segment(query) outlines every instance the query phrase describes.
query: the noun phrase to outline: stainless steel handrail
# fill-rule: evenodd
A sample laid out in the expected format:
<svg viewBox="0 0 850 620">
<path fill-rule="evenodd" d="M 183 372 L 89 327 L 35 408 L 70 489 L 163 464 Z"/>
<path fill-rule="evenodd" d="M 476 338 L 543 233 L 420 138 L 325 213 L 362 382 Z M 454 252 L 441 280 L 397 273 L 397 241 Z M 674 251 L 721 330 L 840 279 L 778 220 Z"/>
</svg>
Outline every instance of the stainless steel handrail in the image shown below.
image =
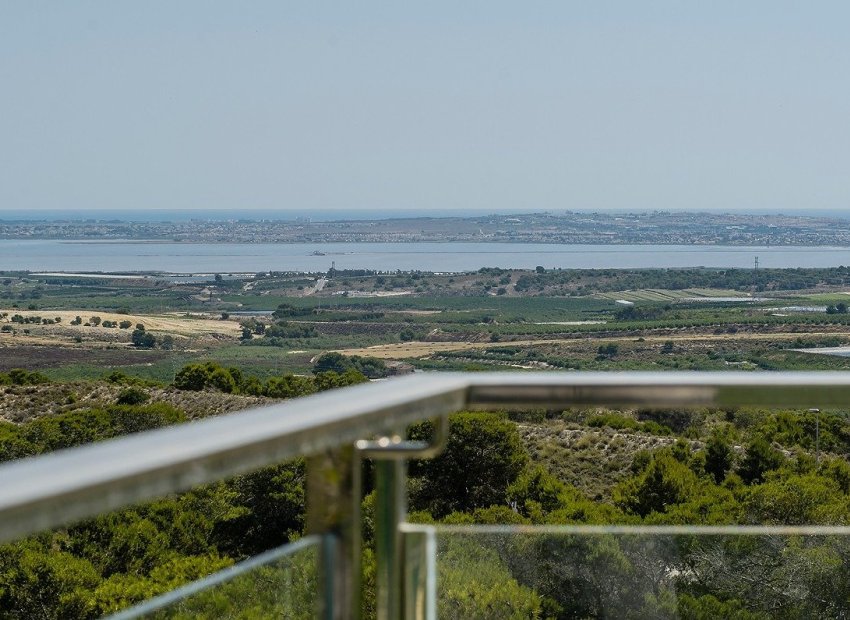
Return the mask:
<svg viewBox="0 0 850 620">
<path fill-rule="evenodd" d="M 297 456 L 308 456 L 430 418 L 435 418 L 466 408 L 562 408 L 575 405 L 698 406 L 850 407 L 850 373 L 670 373 L 426 373 L 328 392 L 272 405 L 0 465 L 0 540 L 8 540 L 219 479 Z"/>
<path fill-rule="evenodd" d="M 218 480 L 298 456 L 309 456 L 336 447 L 354 444 L 359 439 L 462 408 L 466 401 L 467 383 L 461 376 L 433 375 L 349 387 L 277 404 L 21 460 L 0 466 L 0 541 L 8 540 L 212 481 Z"/>
</svg>

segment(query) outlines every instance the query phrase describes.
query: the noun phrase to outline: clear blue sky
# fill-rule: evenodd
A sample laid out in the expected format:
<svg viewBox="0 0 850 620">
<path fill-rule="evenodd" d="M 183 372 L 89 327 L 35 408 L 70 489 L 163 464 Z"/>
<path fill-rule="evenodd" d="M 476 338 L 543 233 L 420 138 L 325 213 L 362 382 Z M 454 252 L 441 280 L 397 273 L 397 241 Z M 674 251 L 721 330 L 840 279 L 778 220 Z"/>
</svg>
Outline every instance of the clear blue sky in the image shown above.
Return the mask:
<svg viewBox="0 0 850 620">
<path fill-rule="evenodd" d="M 0 8 L 0 210 L 45 209 L 404 209 L 619 209 L 821 210 L 850 208 L 850 2 L 763 1 L 661 2 L 472 2 L 146 2 L 4 2 Z"/>
</svg>

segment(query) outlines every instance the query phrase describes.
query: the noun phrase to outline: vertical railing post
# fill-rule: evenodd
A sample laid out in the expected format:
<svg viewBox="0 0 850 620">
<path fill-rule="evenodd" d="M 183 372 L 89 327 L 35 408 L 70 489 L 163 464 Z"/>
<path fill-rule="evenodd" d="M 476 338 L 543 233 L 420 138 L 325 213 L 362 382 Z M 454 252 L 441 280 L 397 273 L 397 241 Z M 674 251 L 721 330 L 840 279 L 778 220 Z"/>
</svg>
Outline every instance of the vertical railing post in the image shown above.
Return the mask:
<svg viewBox="0 0 850 620">
<path fill-rule="evenodd" d="M 361 527 L 360 511 L 361 493 L 361 461 L 353 446 L 325 452 L 307 459 L 306 533 L 322 535 L 323 541 L 319 572 L 319 617 L 323 620 L 356 620 L 360 617 L 361 605 L 360 563 Z"/>
<path fill-rule="evenodd" d="M 396 620 L 402 618 L 402 577 L 403 569 L 402 540 L 398 525 L 406 519 L 407 504 L 406 491 L 406 463 L 403 459 L 375 460 L 375 486 L 376 490 L 375 519 L 376 593 L 376 611 L 378 620 Z"/>
</svg>

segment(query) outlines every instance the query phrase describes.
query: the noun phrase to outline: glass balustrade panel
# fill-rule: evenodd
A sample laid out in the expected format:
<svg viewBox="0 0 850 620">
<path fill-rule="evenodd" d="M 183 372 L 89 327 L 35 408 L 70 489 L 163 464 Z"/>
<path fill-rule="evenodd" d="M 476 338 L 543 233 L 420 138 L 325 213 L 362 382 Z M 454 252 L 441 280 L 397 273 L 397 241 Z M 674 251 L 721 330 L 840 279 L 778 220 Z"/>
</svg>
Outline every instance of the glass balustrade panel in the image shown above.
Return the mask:
<svg viewBox="0 0 850 620">
<path fill-rule="evenodd" d="M 829 618 L 850 617 L 850 528 L 691 528 L 687 527 L 647 528 L 601 527 L 420 526 L 403 525 L 406 548 L 406 593 L 407 617 L 450 619 L 547 618 L 734 618 L 745 620 L 776 618 Z"/>
<path fill-rule="evenodd" d="M 274 617 L 295 620 L 311 620 L 316 617 L 318 600 L 318 566 L 320 542 L 319 537 L 308 537 L 242 562 L 206 578 L 179 588 L 112 616 L 110 620 L 126 620 L 140 618 L 155 620 L 223 619 L 228 620 L 250 620 Z"/>
</svg>

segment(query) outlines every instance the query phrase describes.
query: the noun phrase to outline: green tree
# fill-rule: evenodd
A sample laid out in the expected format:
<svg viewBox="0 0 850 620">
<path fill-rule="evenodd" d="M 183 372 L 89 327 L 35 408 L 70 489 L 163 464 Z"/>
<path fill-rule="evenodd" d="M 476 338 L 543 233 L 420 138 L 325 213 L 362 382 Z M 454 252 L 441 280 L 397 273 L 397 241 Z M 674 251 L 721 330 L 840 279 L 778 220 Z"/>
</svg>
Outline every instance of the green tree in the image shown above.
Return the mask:
<svg viewBox="0 0 850 620">
<path fill-rule="evenodd" d="M 322 391 L 361 383 L 368 382 L 368 378 L 356 370 L 352 368 L 341 374 L 331 371 L 317 374 L 314 379 L 314 384 L 317 391 Z"/>
<path fill-rule="evenodd" d="M 237 391 L 237 385 L 232 375 L 226 370 L 224 368 L 218 367 L 209 372 L 206 381 L 206 385 L 224 393 L 232 393 Z"/>
<path fill-rule="evenodd" d="M 0 461 L 5 461 L 17 459 L 36 454 L 38 452 L 38 448 L 23 437 L 21 428 L 19 425 L 7 422 L 0 422 Z"/>
<path fill-rule="evenodd" d="M 568 497 L 574 497 L 576 492 L 540 466 L 534 466 L 527 469 L 507 488 L 507 500 L 518 513 L 534 520 L 539 520 L 546 514 L 557 510 L 565 506 Z"/>
<path fill-rule="evenodd" d="M 756 437 L 747 447 L 744 457 L 738 469 L 738 473 L 746 484 L 763 483 L 765 474 L 782 466 L 785 460 L 781 452 L 775 449 L 762 437 Z"/>
<path fill-rule="evenodd" d="M 97 586 L 92 596 L 97 615 L 112 614 L 129 606 L 165 593 L 190 581 L 194 581 L 232 565 L 233 559 L 220 557 L 214 553 L 209 555 L 191 556 L 173 556 L 154 567 L 148 574 L 143 576 L 118 573 L 112 575 Z M 216 607 L 207 610 L 208 615 L 199 617 L 210 617 L 215 614 Z M 197 603 L 199 597 L 192 597 L 192 601 Z M 231 602 L 234 609 L 238 604 Z M 218 609 L 223 609 L 219 604 Z"/>
<path fill-rule="evenodd" d="M 136 405 L 144 403 L 150 398 L 148 392 L 136 387 L 128 387 L 120 391 L 117 398 L 117 404 L 130 405 Z"/>
<path fill-rule="evenodd" d="M 205 364 L 196 363 L 186 365 L 175 374 L 174 385 L 177 389 L 191 391 L 201 391 L 207 386 L 207 379 L 210 373 L 208 368 Z"/>
<path fill-rule="evenodd" d="M 354 370 L 364 375 L 369 378 L 379 378 L 387 376 L 388 370 L 385 361 L 373 357 L 349 356 L 334 352 L 322 354 L 315 362 L 312 370 L 314 374 L 319 374 L 325 372 L 334 372 L 338 374 L 343 374 L 349 370 Z"/>
<path fill-rule="evenodd" d="M 467 539 L 461 538 L 449 541 L 441 555 L 441 586 L 438 590 L 438 617 L 453 620 L 489 620 L 495 618 L 533 620 L 543 618 L 543 598 L 532 589 L 519 583 L 496 551 Z"/>
<path fill-rule="evenodd" d="M 240 382 L 240 393 L 255 396 L 261 396 L 265 394 L 265 388 L 262 382 L 256 376 L 249 376 Z"/>
<path fill-rule="evenodd" d="M 0 548 L 0 573 L 3 585 L 0 589 L 0 604 L 4 617 L 16 620 L 80 618 L 92 618 L 97 616 L 89 594 L 100 583 L 101 575 L 89 561 L 57 549 L 41 549 L 37 543 L 27 541 Z"/>
<path fill-rule="evenodd" d="M 36 371 L 28 371 L 24 369 L 16 368 L 9 371 L 8 376 L 10 383 L 14 385 L 37 385 L 51 382 L 46 375 Z"/>
<path fill-rule="evenodd" d="M 111 428 L 111 436 L 117 436 L 132 433 L 146 431 L 185 422 L 187 418 L 183 411 L 167 403 L 157 402 L 148 405 L 140 406 L 119 405 L 108 407 L 106 411 L 109 417 L 108 422 Z"/>
<path fill-rule="evenodd" d="M 752 523 L 771 525 L 833 525 L 846 523 L 850 512 L 845 496 L 835 481 L 816 474 L 790 476 L 766 482 L 752 487 L 744 502 L 747 520 Z"/>
<path fill-rule="evenodd" d="M 272 315 L 274 319 L 279 320 L 294 317 L 307 315 L 311 313 L 310 308 L 297 308 L 290 304 L 285 303 L 279 305 Z"/>
<path fill-rule="evenodd" d="M 693 620 L 715 620 L 719 618 L 730 620 L 768 620 L 771 616 L 763 612 L 748 610 L 744 602 L 737 600 L 721 600 L 711 594 L 707 594 L 697 597 L 682 592 L 677 598 L 677 607 L 678 617 Z"/>
<path fill-rule="evenodd" d="M 707 441 L 705 452 L 705 462 L 704 469 L 706 473 L 712 476 L 716 483 L 720 483 L 725 477 L 727 472 L 731 470 L 734 462 L 734 453 L 730 441 L 723 435 L 715 430 Z"/>
<path fill-rule="evenodd" d="M 411 504 L 415 509 L 426 510 L 438 517 L 457 511 L 468 512 L 478 508 L 507 503 L 507 490 L 514 483 L 525 468 L 528 458 L 516 427 L 513 423 L 495 414 L 481 413 L 461 413 L 451 416 L 448 442 L 445 451 L 435 458 L 411 464 L 411 476 L 415 478 L 411 495 Z M 412 439 L 431 440 L 432 424 L 424 423 L 411 428 L 410 435 Z"/>
<path fill-rule="evenodd" d="M 303 458 L 280 465 L 266 468 L 235 478 L 229 486 L 235 493 L 232 504 L 241 508 L 240 514 L 218 525 L 213 533 L 217 546 L 229 555 L 236 557 L 250 556 L 286 543 L 292 536 L 300 533 L 303 528 L 306 476 Z"/>
<path fill-rule="evenodd" d="M 265 390 L 266 395 L 273 398 L 292 398 L 307 395 L 315 392 L 316 388 L 314 383 L 311 378 L 293 375 L 286 375 L 281 377 L 274 377 L 268 380 Z"/>
<path fill-rule="evenodd" d="M 156 343 L 156 338 L 144 330 L 136 329 L 131 333 L 131 341 L 133 345 L 138 348 L 153 348 Z"/>
<path fill-rule="evenodd" d="M 644 517 L 654 512 L 663 513 L 671 506 L 681 503 L 689 499 L 697 486 L 697 477 L 687 466 L 675 458 L 667 450 L 655 455 L 647 468 L 637 476 L 626 480 L 615 487 L 613 495 L 615 504 L 621 507 L 626 512 Z"/>
<path fill-rule="evenodd" d="M 329 352 L 321 355 L 315 362 L 313 366 L 313 374 L 331 371 L 341 374 L 354 366 L 350 358 L 340 353 L 334 352 Z"/>
</svg>

